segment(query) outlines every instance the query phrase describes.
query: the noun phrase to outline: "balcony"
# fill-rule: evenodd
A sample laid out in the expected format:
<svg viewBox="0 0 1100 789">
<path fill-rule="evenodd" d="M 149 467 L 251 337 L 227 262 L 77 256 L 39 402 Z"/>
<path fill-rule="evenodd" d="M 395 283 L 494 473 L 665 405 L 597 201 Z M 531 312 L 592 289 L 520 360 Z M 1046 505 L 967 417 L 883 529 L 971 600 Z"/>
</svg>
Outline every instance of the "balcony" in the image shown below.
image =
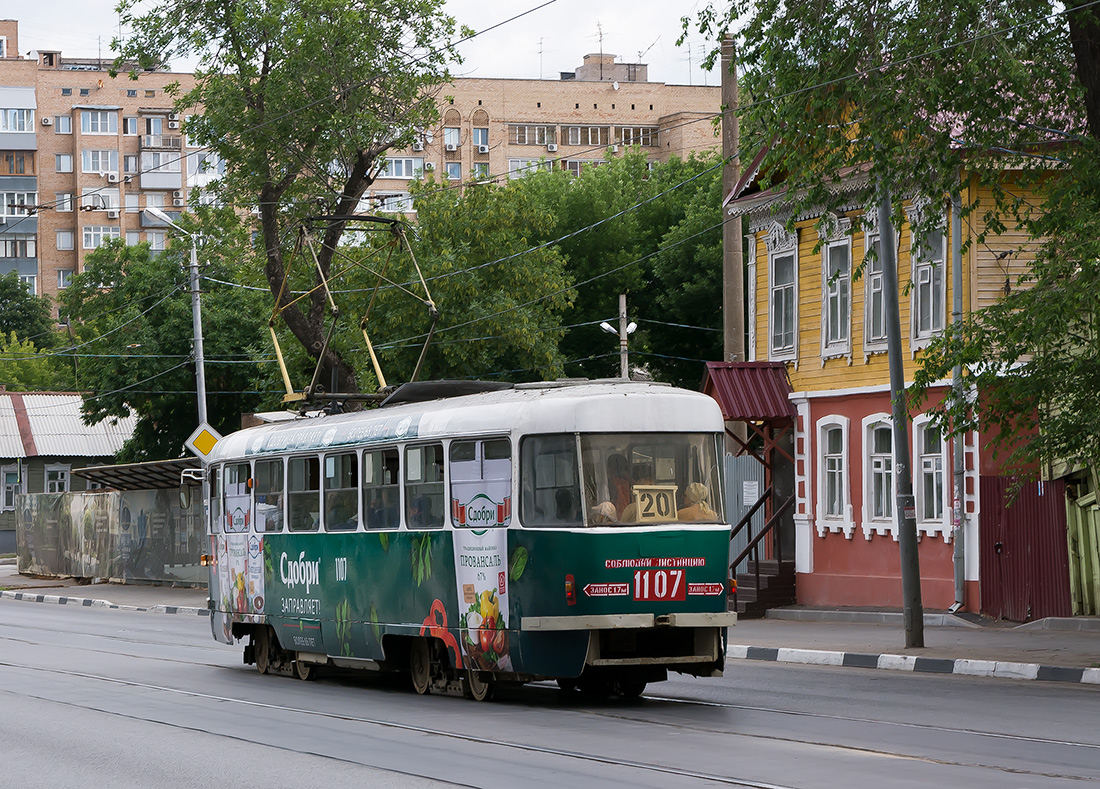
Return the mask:
<svg viewBox="0 0 1100 789">
<path fill-rule="evenodd" d="M 147 134 L 141 136 L 141 145 L 142 149 L 152 149 L 182 151 L 182 136 L 178 135 L 165 135 Z"/>
</svg>

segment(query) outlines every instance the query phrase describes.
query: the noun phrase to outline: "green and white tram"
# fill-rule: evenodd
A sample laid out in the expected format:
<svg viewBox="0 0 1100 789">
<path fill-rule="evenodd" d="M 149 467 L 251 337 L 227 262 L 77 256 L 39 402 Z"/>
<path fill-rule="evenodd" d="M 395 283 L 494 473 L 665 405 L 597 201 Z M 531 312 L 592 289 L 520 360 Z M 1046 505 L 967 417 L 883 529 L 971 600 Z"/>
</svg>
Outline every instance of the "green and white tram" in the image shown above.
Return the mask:
<svg viewBox="0 0 1100 789">
<path fill-rule="evenodd" d="M 718 405 L 702 394 L 656 384 L 609 381 L 503 385 L 477 382 L 430 382 L 404 385 L 376 410 L 295 419 L 242 430 L 221 440 L 211 454 L 208 469 L 212 628 L 215 638 L 227 644 L 248 637 L 244 658 L 265 672 L 293 673 L 305 680 L 323 665 L 410 672 L 417 692 L 458 688 L 483 700 L 497 683 L 556 678 L 563 685 L 634 695 L 672 670 L 701 676 L 720 676 L 725 659 L 725 629 L 736 620 L 727 610 L 729 525 L 723 516 L 719 453 L 723 423 Z"/>
</svg>

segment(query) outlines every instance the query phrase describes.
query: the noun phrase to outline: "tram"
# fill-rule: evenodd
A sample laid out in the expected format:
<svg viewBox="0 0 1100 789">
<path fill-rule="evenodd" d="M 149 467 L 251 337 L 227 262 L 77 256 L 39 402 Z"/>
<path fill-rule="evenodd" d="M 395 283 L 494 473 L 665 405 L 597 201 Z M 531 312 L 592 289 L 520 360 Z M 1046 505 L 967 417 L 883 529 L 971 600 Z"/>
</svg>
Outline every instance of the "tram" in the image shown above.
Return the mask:
<svg viewBox="0 0 1100 789">
<path fill-rule="evenodd" d="M 228 644 L 247 640 L 243 658 L 263 673 L 278 672 L 309 680 L 323 666 L 408 672 L 418 693 L 446 690 L 484 701 L 498 684 L 554 679 L 563 687 L 633 696 L 671 671 L 720 677 L 724 664 L 727 628 L 737 620 L 727 607 L 729 525 L 724 516 L 719 453 L 724 422 L 716 402 L 704 395 L 659 384 L 616 380 L 548 383 L 425 382 L 402 385 L 378 408 L 351 413 L 305 416 L 242 430 L 222 439 L 210 454 L 207 471 L 211 622 L 214 638 Z"/>
</svg>

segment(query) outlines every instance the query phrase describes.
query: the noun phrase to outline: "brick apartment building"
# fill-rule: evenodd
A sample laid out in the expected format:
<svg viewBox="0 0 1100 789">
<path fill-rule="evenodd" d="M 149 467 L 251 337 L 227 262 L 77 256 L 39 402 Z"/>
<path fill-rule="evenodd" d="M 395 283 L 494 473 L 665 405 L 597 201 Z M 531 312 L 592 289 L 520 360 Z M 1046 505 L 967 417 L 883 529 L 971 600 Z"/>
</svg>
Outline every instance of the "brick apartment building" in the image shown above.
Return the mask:
<svg viewBox="0 0 1100 789">
<path fill-rule="evenodd" d="M 142 209 L 153 205 L 173 215 L 185 209 L 188 189 L 211 178 L 210 163 L 197 151 L 188 152 L 167 86 L 177 81 L 185 91 L 191 85 L 191 74 L 146 71 L 133 81 L 125 73 L 113 78 L 107 73 L 111 60 L 64 58 L 60 52 L 42 50 L 21 55 L 16 20 L 0 20 L 0 275 L 14 270 L 40 295 L 56 295 L 82 267 L 85 255 L 107 239 L 121 237 L 132 243 L 147 241 L 155 248 L 165 246 L 165 224 L 146 215 Z"/>
<path fill-rule="evenodd" d="M 184 92 L 193 85 L 193 75 L 158 71 L 141 73 L 137 80 L 108 74 L 110 60 L 64 58 L 58 50 L 20 53 L 17 20 L 0 20 L 0 275 L 16 270 L 37 294 L 55 296 L 83 266 L 85 255 L 111 237 L 162 248 L 166 242 L 165 225 L 142 210 L 154 205 L 171 215 L 187 208 L 187 200 L 219 174 L 222 165 L 212 155 L 189 146 L 166 86 L 178 82 Z M 463 181 L 494 176 L 518 177 L 536 167 L 560 167 L 579 174 L 584 164 L 597 165 L 629 146 L 640 146 L 655 162 L 719 146 L 712 119 L 720 107 L 720 88 L 649 82 L 646 65 L 617 63 L 614 55 L 586 55 L 582 66 L 553 80 L 459 78 L 440 92 L 441 125 L 408 150 L 394 152 L 364 201 L 365 210 L 411 211 L 408 183 L 428 171 L 438 179 Z"/>
<path fill-rule="evenodd" d="M 425 171 L 434 173 L 436 180 L 464 181 L 502 176 L 520 177 L 534 168 L 563 168 L 578 175 L 584 166 L 597 166 L 629 146 L 640 146 L 654 162 L 721 147 L 712 121 L 721 104 L 719 87 L 675 85 L 649 81 L 646 64 L 617 63 L 613 54 L 588 54 L 575 72 L 561 72 L 559 80 L 459 78 L 440 92 L 440 128 L 426 134 L 410 149 L 392 152 L 385 171 L 370 189 L 366 207 L 407 211 L 414 208 L 408 200 L 408 183 Z"/>
</svg>

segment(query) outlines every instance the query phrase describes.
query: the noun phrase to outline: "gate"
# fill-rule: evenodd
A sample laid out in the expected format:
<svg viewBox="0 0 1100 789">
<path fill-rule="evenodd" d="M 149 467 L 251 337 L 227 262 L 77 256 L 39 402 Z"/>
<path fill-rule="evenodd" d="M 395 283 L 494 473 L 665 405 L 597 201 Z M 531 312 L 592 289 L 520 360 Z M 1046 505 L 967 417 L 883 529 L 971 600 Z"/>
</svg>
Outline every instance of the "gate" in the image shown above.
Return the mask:
<svg viewBox="0 0 1100 789">
<path fill-rule="evenodd" d="M 1025 483 L 1012 499 L 1010 490 L 1015 478 L 1007 477 L 981 476 L 979 485 L 981 507 L 979 523 L 980 579 L 981 613 L 997 618 L 1022 622 L 1049 617 L 1066 617 L 1071 615 L 1064 480 Z"/>
</svg>

